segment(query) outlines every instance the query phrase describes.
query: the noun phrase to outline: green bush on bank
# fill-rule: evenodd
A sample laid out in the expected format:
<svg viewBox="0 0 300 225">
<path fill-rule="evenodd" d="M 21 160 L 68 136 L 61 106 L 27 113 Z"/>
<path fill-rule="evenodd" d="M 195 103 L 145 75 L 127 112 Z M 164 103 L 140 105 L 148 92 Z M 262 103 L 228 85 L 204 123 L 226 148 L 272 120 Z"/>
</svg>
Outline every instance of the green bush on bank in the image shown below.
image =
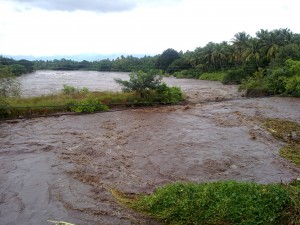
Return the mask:
<svg viewBox="0 0 300 225">
<path fill-rule="evenodd" d="M 183 94 L 180 88 L 178 87 L 169 87 L 164 83 L 158 87 L 156 91 L 156 95 L 155 100 L 156 102 L 165 103 L 163 104 L 176 103 L 181 102 L 183 99 Z"/>
<path fill-rule="evenodd" d="M 154 194 L 143 196 L 139 196 L 134 199 L 127 205 L 135 209 L 159 220 L 167 224 L 204 224 L 202 225 L 215 224 L 232 224 L 252 225 L 261 224 L 300 224 L 300 203 L 299 199 L 300 193 L 300 182 L 296 181 L 288 185 L 278 184 L 261 184 L 231 181 L 221 181 L 217 182 L 200 184 L 192 183 L 179 183 L 169 184 L 156 190 Z"/>
<path fill-rule="evenodd" d="M 223 78 L 222 83 L 225 84 L 241 84 L 243 80 L 244 80 L 250 75 L 242 68 L 238 68 L 240 69 L 235 69 L 227 71 Z"/>
<path fill-rule="evenodd" d="M 80 113 L 85 112 L 90 113 L 100 111 L 106 111 L 110 108 L 106 105 L 105 105 L 100 101 L 96 98 L 91 96 L 88 96 L 87 98 L 80 100 L 73 100 L 71 101 L 67 104 L 70 111 Z"/>
<path fill-rule="evenodd" d="M 223 81 L 224 78 L 226 74 L 225 72 L 219 71 L 221 72 L 217 72 L 205 73 L 201 74 L 199 77 L 200 80 L 204 80 L 219 81 Z"/>
<path fill-rule="evenodd" d="M 189 69 L 187 70 L 183 70 L 175 72 L 174 72 L 173 76 L 177 78 L 189 78 L 187 79 L 193 78 L 197 78 L 201 72 L 199 70 L 195 69 Z"/>
<path fill-rule="evenodd" d="M 168 87 L 162 80 L 162 75 L 158 75 L 150 72 L 146 73 L 142 71 L 137 71 L 139 72 L 134 72 L 129 75 L 130 79 L 129 81 L 118 79 L 114 80 L 122 87 L 123 92 L 135 92 L 140 98 L 144 103 L 162 103 L 166 104 L 171 103 L 177 103 L 183 100 L 183 95 L 181 89 L 178 87 Z"/>
<path fill-rule="evenodd" d="M 274 95 L 293 96 L 300 97 L 300 61 L 296 61 L 288 59 L 283 66 L 279 67 L 274 67 L 270 68 L 258 77 L 257 74 L 262 72 L 260 70 L 255 72 L 253 76 L 249 78 L 244 80 L 240 88 L 246 90 L 246 95 L 251 97 L 252 96 L 257 96 L 258 91 L 260 96 L 267 95 Z"/>
</svg>

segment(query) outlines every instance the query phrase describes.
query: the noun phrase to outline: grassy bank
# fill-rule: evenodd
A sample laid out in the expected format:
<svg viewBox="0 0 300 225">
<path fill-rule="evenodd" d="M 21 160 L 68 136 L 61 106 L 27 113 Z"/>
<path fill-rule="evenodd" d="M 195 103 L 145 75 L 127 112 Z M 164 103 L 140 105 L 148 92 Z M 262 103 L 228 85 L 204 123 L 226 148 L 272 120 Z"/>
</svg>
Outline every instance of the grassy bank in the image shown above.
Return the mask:
<svg viewBox="0 0 300 225">
<path fill-rule="evenodd" d="M 62 93 L 36 97 L 24 98 L 7 98 L 8 106 L 1 109 L 1 118 L 15 118 L 31 116 L 46 115 L 62 112 L 84 112 L 103 111 L 108 110 L 108 105 L 114 103 L 114 102 L 125 103 L 135 98 L 134 94 L 120 93 L 98 92 L 85 93 L 83 92 L 77 92 L 79 93 L 70 94 Z"/>
<path fill-rule="evenodd" d="M 1 103 L 0 114 L 0 118 L 19 118 L 33 116 L 47 115 L 56 113 L 73 112 L 81 113 L 82 112 L 88 112 L 105 111 L 111 108 L 135 106 L 143 106 L 159 104 L 174 104 L 183 100 L 183 96 L 179 88 L 170 88 L 167 92 L 159 93 L 155 91 L 149 93 L 147 97 L 142 98 L 134 92 L 129 93 L 111 92 L 91 92 L 83 90 L 77 91 L 67 91 L 57 94 L 36 97 L 24 98 L 8 98 L 3 102 Z"/>
<path fill-rule="evenodd" d="M 154 218 L 166 224 L 217 224 L 221 225 L 246 224 L 300 224 L 300 181 L 295 181 L 287 185 L 281 184 L 261 184 L 231 181 L 218 182 L 201 184 L 191 183 L 176 183 L 167 185 L 159 188 L 151 195 L 142 195 L 133 197 L 129 197 L 124 194 L 114 190 L 112 193 L 120 202 L 146 215 Z"/>
</svg>

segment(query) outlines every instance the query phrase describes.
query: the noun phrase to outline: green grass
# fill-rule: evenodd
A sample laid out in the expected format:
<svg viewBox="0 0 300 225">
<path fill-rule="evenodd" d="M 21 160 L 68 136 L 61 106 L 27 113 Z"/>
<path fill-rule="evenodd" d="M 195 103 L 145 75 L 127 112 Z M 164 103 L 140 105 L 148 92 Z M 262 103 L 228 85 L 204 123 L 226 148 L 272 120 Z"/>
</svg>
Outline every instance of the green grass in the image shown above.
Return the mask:
<svg viewBox="0 0 300 225">
<path fill-rule="evenodd" d="M 158 188 L 153 194 L 136 196 L 130 198 L 124 194 L 115 191 L 111 193 L 122 203 L 144 214 L 154 218 L 166 224 L 201 224 L 206 225 L 211 224 L 228 225 L 241 224 L 245 225 L 268 224 L 300 224 L 300 205 L 299 201 L 300 191 L 300 183 L 296 181 L 288 185 L 280 184 L 264 184 L 230 181 L 223 181 L 219 182 L 199 184 L 193 183 L 181 183 L 167 184 L 166 186 Z"/>
<path fill-rule="evenodd" d="M 64 86 L 63 92 L 59 94 L 55 94 L 37 97 L 25 98 L 12 98 L 0 99 L 0 118 L 15 118 L 32 116 L 45 115 L 61 112 L 66 112 L 70 111 L 77 112 L 86 112 L 105 111 L 111 108 L 133 106 L 144 106 L 153 105 L 158 103 L 165 104 L 172 104 L 180 102 L 184 100 L 184 98 L 180 88 L 174 87 L 167 87 L 166 85 L 155 91 L 149 91 L 148 95 L 143 98 L 137 93 L 133 92 L 129 93 L 117 92 L 90 92 L 86 89 L 79 90 L 69 86 Z"/>
<path fill-rule="evenodd" d="M 289 160 L 297 166 L 300 167 L 300 124 L 297 123 L 292 121 L 279 119 L 266 119 L 264 123 L 264 127 L 277 139 L 286 143 L 287 143 L 287 145 L 280 149 L 280 155 L 285 158 Z"/>
<path fill-rule="evenodd" d="M 5 100 L 9 103 L 9 108 L 0 109 L 0 117 L 5 118 L 14 118 L 30 116 L 45 115 L 61 112 L 75 111 L 76 112 L 89 112 L 106 110 L 109 108 L 104 106 L 115 107 L 114 103 L 122 104 L 126 104 L 130 102 L 136 102 L 140 101 L 139 97 L 133 93 L 124 93 L 102 92 L 77 92 L 73 94 L 69 94 L 63 93 L 43 96 L 26 98 L 10 98 Z M 88 105 L 93 103 L 96 107 L 74 107 L 74 105 Z"/>
<path fill-rule="evenodd" d="M 199 76 L 199 79 L 202 80 L 220 81 L 222 81 L 223 80 L 226 73 L 224 72 L 214 72 L 210 73 L 204 73 Z"/>
</svg>

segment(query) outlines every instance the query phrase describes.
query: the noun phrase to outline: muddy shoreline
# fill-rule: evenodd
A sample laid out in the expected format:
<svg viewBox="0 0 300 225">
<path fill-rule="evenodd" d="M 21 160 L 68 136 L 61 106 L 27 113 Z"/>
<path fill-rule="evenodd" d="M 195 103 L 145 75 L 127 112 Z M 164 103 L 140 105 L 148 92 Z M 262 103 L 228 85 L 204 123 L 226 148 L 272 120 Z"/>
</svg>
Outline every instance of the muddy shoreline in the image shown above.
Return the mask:
<svg viewBox="0 0 300 225">
<path fill-rule="evenodd" d="M 300 122 L 299 112 L 300 106 L 300 98 L 274 98 L 243 99 L 235 86 L 223 86 L 215 82 L 204 82 L 205 88 L 192 88 L 186 91 L 190 104 L 183 106 L 170 106 L 155 108 L 136 109 L 88 115 L 73 115 L 25 120 L 19 120 L 15 123 L 0 123 L 0 224 L 6 225 L 23 224 L 48 224 L 47 219 L 83 224 L 159 224 L 118 204 L 109 191 L 114 187 L 126 193 L 151 193 L 157 187 L 170 182 L 182 181 L 205 182 L 225 180 L 254 181 L 260 183 L 288 182 L 299 177 L 300 170 L 278 155 L 278 150 L 283 144 L 272 137 L 261 125 L 260 118 L 280 118 Z"/>
</svg>

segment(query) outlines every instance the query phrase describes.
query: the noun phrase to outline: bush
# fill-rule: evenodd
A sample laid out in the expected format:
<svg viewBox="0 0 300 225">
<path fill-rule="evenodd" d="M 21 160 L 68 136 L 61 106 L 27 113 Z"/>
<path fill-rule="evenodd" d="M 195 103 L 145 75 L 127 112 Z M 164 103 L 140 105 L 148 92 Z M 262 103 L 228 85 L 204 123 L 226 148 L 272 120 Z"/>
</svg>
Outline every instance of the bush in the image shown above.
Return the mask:
<svg viewBox="0 0 300 225">
<path fill-rule="evenodd" d="M 296 182 L 290 185 L 274 184 L 269 184 L 265 185 L 253 183 L 231 181 L 198 184 L 192 183 L 180 183 L 170 184 L 160 188 L 152 195 L 138 197 L 138 198 L 130 203 L 133 208 L 146 213 L 163 222 L 169 224 L 254 224 L 299 224 L 299 205 L 300 183 Z"/>
<path fill-rule="evenodd" d="M 69 102 L 68 106 L 71 111 L 80 113 L 85 112 L 90 112 L 88 113 L 99 111 L 105 111 L 109 109 L 107 105 L 102 104 L 102 102 L 95 98 L 91 97 L 87 97 L 87 98 L 82 100 L 76 101 L 72 100 L 74 101 Z"/>
<path fill-rule="evenodd" d="M 164 83 L 160 86 L 159 86 L 156 92 L 157 94 L 156 101 L 159 102 L 167 104 L 168 103 L 177 103 L 183 100 L 183 95 L 181 89 L 178 87 L 169 87 Z"/>
<path fill-rule="evenodd" d="M 86 87 L 81 88 L 83 89 L 76 88 L 72 86 L 67 85 L 63 85 L 63 89 L 62 91 L 64 94 L 71 95 L 75 94 L 80 93 L 88 94 L 90 92 L 88 88 Z"/>
<path fill-rule="evenodd" d="M 127 81 L 119 79 L 115 79 L 116 83 L 124 87 L 122 88 L 123 92 L 135 92 L 140 95 L 141 98 L 147 98 L 148 96 L 151 92 L 151 90 L 155 90 L 161 85 L 162 79 L 162 75 L 158 75 L 152 72 L 146 73 L 142 71 L 137 71 L 139 72 L 134 72 L 129 75 L 130 79 L 131 80 Z"/>
<path fill-rule="evenodd" d="M 10 111 L 8 107 L 10 106 L 8 101 L 4 98 L 0 96 L 0 118 L 6 118 L 10 115 Z"/>
<path fill-rule="evenodd" d="M 223 84 L 241 84 L 243 80 L 245 80 L 248 76 L 247 72 L 243 69 L 233 69 L 235 70 L 230 70 L 226 72 L 222 81 Z"/>
<path fill-rule="evenodd" d="M 246 90 L 246 96 L 249 97 L 258 97 L 265 96 L 270 94 L 269 88 L 267 83 L 264 79 L 265 70 L 260 68 L 259 69 L 259 70 L 254 73 L 253 77 L 251 77 L 246 80 L 242 81 L 242 83 L 239 88 L 239 90 Z"/>
<path fill-rule="evenodd" d="M 268 86 L 268 90 L 273 94 L 284 94 L 285 90 L 285 85 L 286 77 L 288 77 L 289 76 L 288 71 L 284 68 L 274 68 L 269 70 L 268 69 L 268 73 L 266 77 L 265 76 L 265 80 Z"/>
<path fill-rule="evenodd" d="M 174 73 L 173 76 L 177 78 L 197 78 L 199 75 L 200 73 L 201 72 L 195 69 L 188 69 L 190 70 L 185 70 L 179 71 Z"/>
<path fill-rule="evenodd" d="M 294 76 L 285 80 L 285 94 L 295 96 L 300 97 L 300 72 L 298 76 Z"/>
<path fill-rule="evenodd" d="M 72 86 L 67 85 L 63 85 L 63 91 L 62 89 L 63 93 L 64 93 L 69 95 L 74 94 L 79 92 L 79 89 Z"/>
<path fill-rule="evenodd" d="M 224 77 L 226 73 L 224 72 L 213 72 L 209 73 L 204 73 L 199 76 L 199 79 L 202 80 L 220 81 L 223 81 Z"/>
<path fill-rule="evenodd" d="M 20 85 L 11 71 L 10 68 L 9 68 L 5 66 L 0 66 L 0 97 L 7 98 L 5 97 L 14 96 L 19 96 L 20 90 Z"/>
</svg>

